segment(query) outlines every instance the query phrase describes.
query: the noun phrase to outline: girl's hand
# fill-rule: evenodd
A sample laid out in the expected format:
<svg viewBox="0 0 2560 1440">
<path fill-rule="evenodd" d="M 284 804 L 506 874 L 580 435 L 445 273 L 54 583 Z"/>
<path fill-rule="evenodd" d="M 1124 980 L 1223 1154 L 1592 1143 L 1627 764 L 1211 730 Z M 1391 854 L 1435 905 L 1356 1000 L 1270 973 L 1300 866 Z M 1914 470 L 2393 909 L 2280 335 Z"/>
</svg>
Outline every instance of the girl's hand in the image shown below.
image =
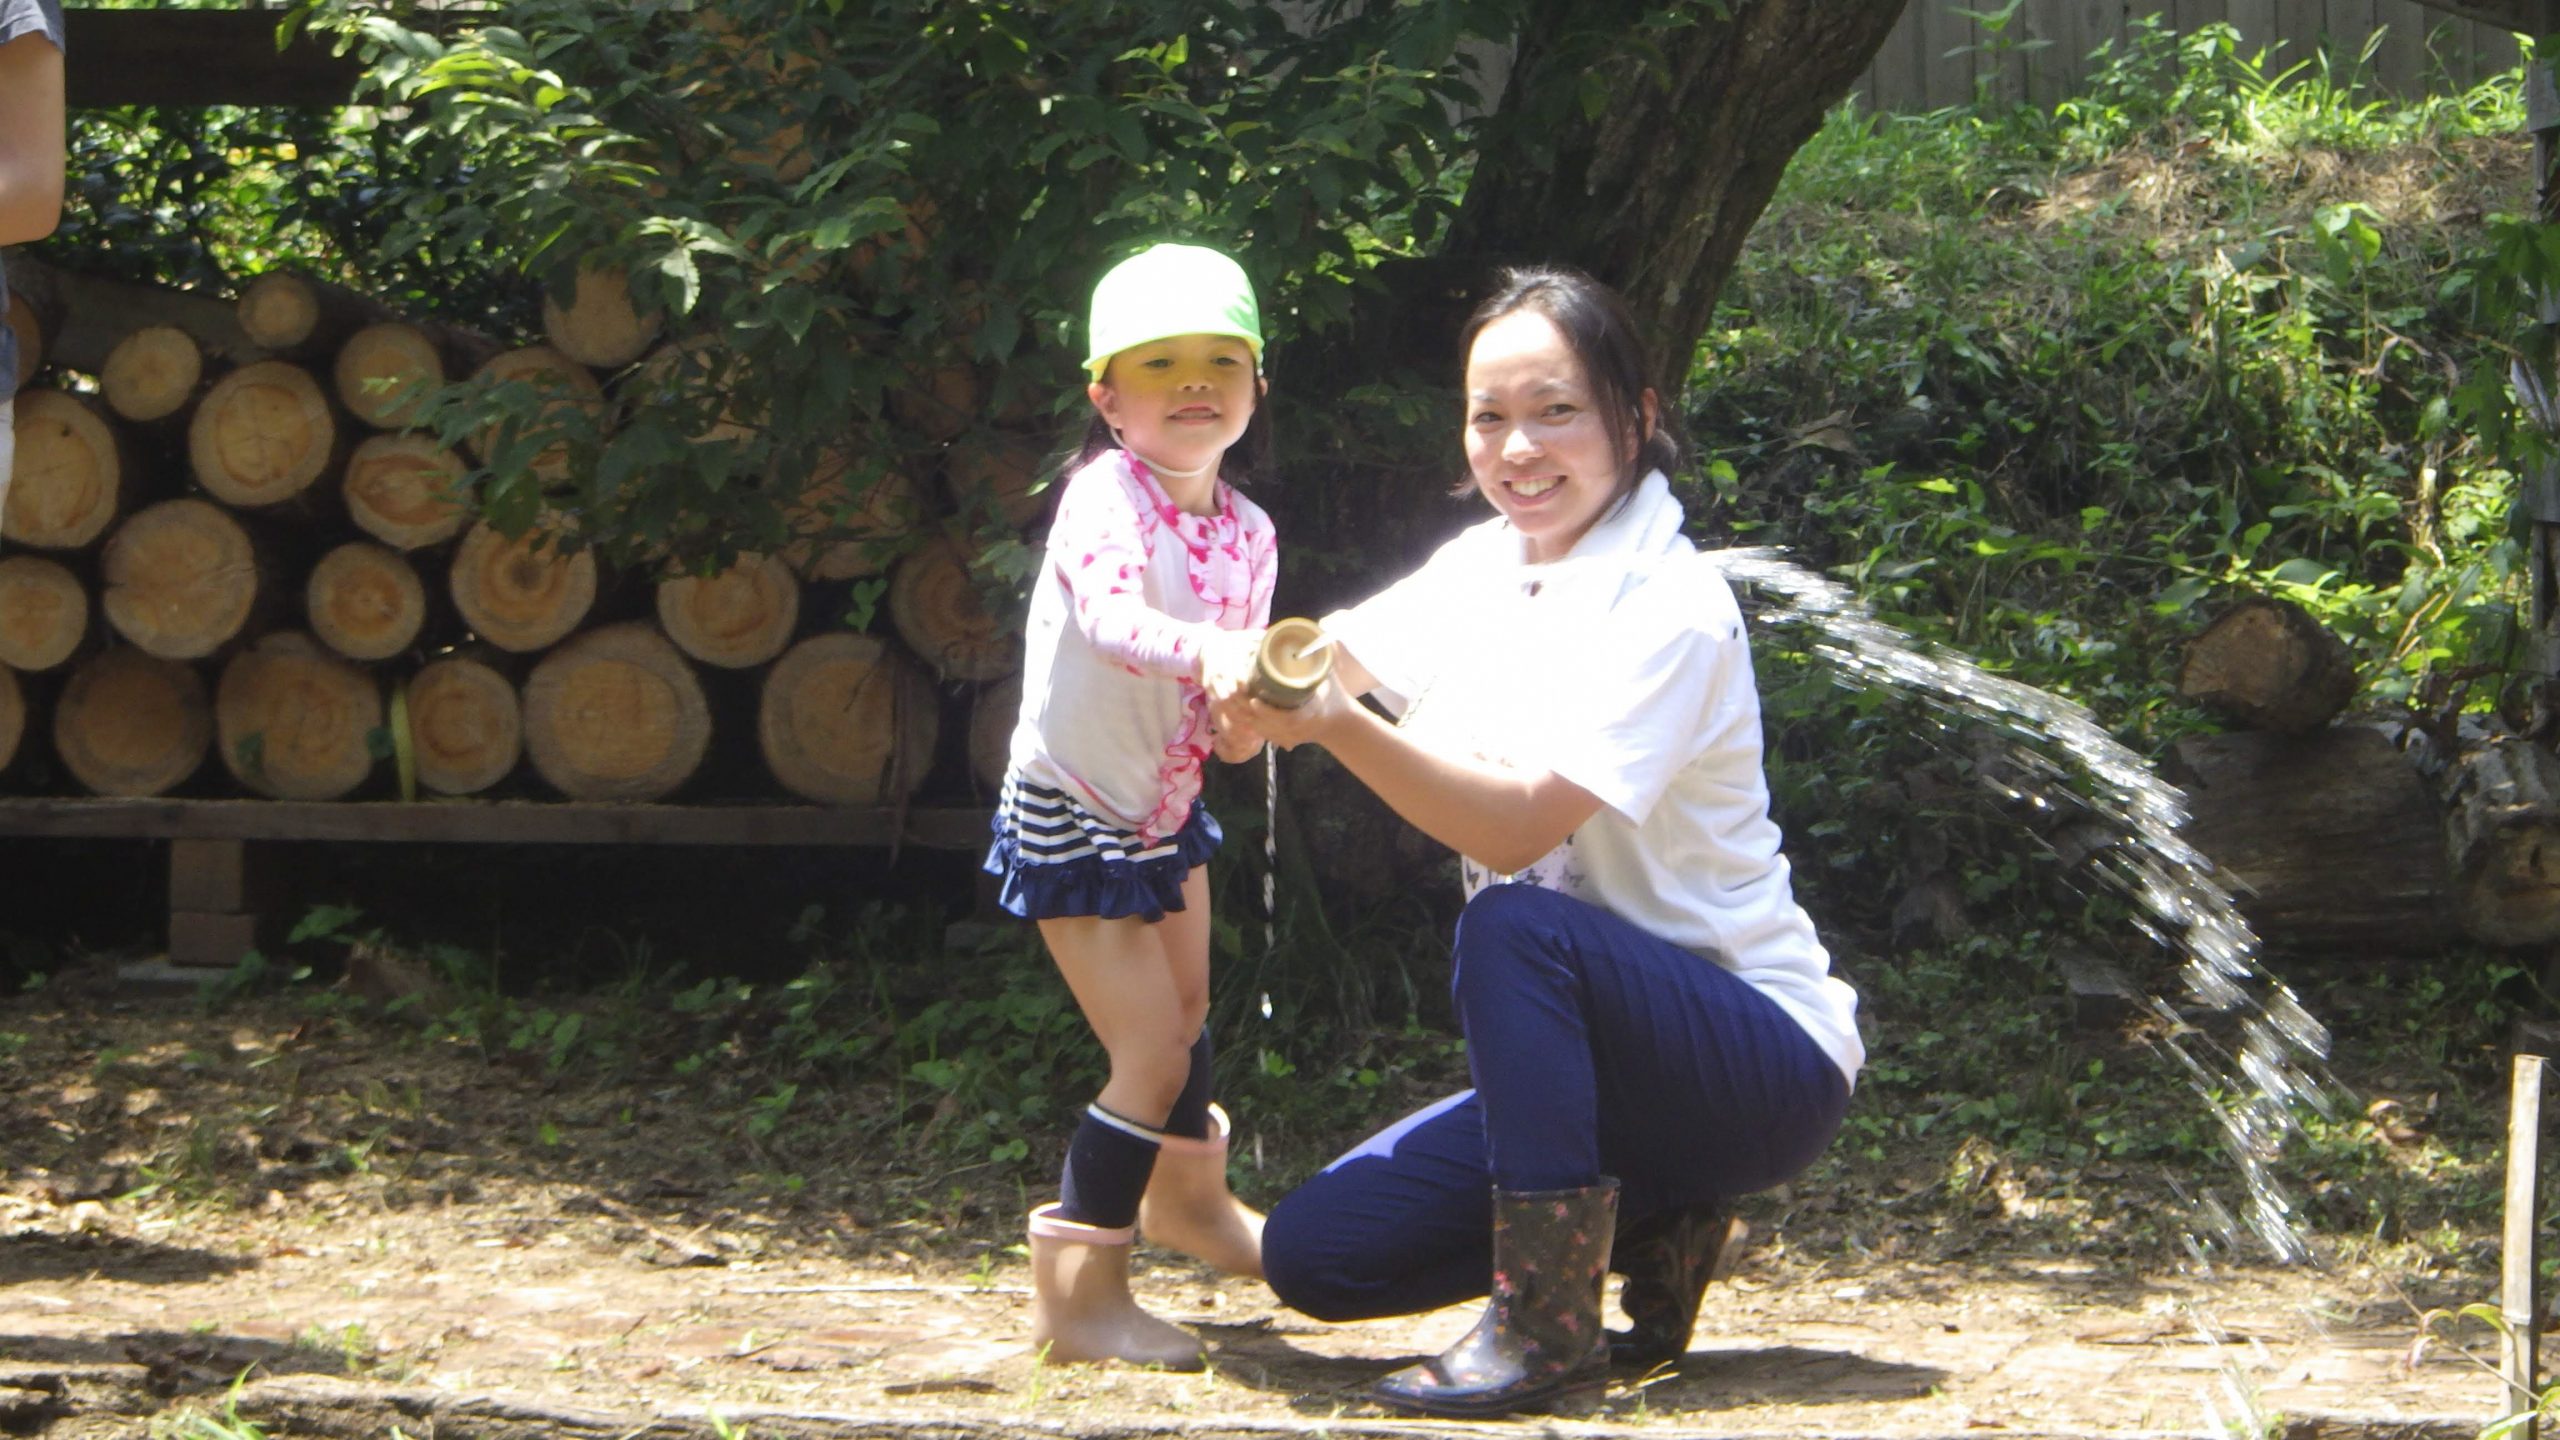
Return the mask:
<svg viewBox="0 0 2560 1440">
<path fill-rule="evenodd" d="M 1263 748 L 1265 738 L 1246 722 L 1240 720 L 1231 724 L 1215 724 L 1213 736 L 1213 751 L 1220 760 L 1230 763 L 1241 763 L 1253 759 Z"/>
<path fill-rule="evenodd" d="M 1264 632 L 1258 628 L 1244 631 L 1215 631 L 1202 643 L 1195 675 L 1211 702 L 1213 713 L 1248 692 Z M 1229 728 L 1228 720 L 1218 720 L 1220 730 Z"/>
</svg>

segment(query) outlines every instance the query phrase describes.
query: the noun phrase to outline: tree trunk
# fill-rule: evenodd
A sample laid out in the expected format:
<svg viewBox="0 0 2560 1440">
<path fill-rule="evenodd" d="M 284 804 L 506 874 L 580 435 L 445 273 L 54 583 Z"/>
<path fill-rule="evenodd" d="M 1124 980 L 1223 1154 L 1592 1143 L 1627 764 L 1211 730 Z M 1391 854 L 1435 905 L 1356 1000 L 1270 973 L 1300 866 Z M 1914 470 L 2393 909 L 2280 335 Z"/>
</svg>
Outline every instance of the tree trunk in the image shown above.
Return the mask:
<svg viewBox="0 0 2560 1440">
<path fill-rule="evenodd" d="M 563 639 L 586 618 L 598 594 L 597 561 L 591 549 L 566 550 L 558 543 L 559 537 L 538 527 L 512 541 L 485 521 L 473 525 L 456 551 L 449 573 L 450 594 L 465 623 L 477 637 L 500 649 L 521 654 L 540 650 Z"/>
<path fill-rule="evenodd" d="M 423 666 L 407 685 L 406 697 L 418 784 L 431 792 L 451 796 L 476 795 L 497 785 L 516 769 L 523 755 L 522 709 L 517 687 L 494 657 L 465 651 L 443 656 Z"/>
<path fill-rule="evenodd" d="M 372 673 L 334 654 L 306 632 L 282 631 L 260 637 L 225 664 L 215 694 L 216 737 L 222 765 L 245 787 L 273 799 L 326 800 L 342 798 L 359 787 L 376 768 L 375 735 L 385 722 L 382 688 Z"/>
<path fill-rule="evenodd" d="M 669 639 L 690 658 L 724 669 L 742 669 L 764 664 L 781 654 L 795 630 L 800 612 L 800 580 L 779 558 L 749 553 L 739 555 L 731 567 L 715 576 L 684 575 L 658 582 L 655 594 L 657 616 Z"/>
<path fill-rule="evenodd" d="M 2467 933 L 2492 945 L 2540 945 L 2560 938 L 2560 760 L 2527 739 L 2496 740 L 2458 760 L 2449 794 L 2447 844 L 2457 918 Z"/>
<path fill-rule="evenodd" d="M 124 646 L 102 652 L 74 668 L 55 704 L 52 732 L 57 759 L 84 790 L 107 797 L 146 797 L 164 794 L 185 782 L 201 768 L 215 729 L 204 683 L 194 667 Z"/>
<path fill-rule="evenodd" d="M 930 767 L 939 726 L 938 703 L 929 681 L 907 657 L 876 637 L 839 630 L 804 640 L 787 652 L 766 675 L 758 711 L 758 741 L 770 774 L 790 793 L 823 804 L 869 806 L 897 802 L 913 795 Z"/>
<path fill-rule="evenodd" d="M 116 632 L 150 655 L 163 659 L 190 660 L 207 656 L 242 634 L 266 601 L 271 585 L 250 534 L 239 519 L 210 502 L 190 496 L 149 506 L 116 528 L 101 556 L 102 609 Z"/>
<path fill-rule="evenodd" d="M 324 388 L 308 368 L 274 359 L 234 369 L 217 380 L 197 408 L 187 431 L 191 472 L 207 492 L 228 504 L 245 509 L 276 505 L 299 497 L 325 475 L 335 474 L 345 459 L 344 430 Z"/>
<path fill-rule="evenodd" d="M 577 635 L 544 657 L 535 667 L 522 693 L 525 746 L 537 773 L 562 794 L 574 800 L 649 801 L 663 798 L 682 786 L 702 764 L 710 737 L 708 704 L 700 683 L 682 654 L 649 622 L 622 622 Z"/>
<path fill-rule="evenodd" d="M 312 567 L 305 586 L 305 612 L 313 633 L 332 650 L 347 658 L 361 662 L 384 661 L 411 648 L 427 622 L 428 595 L 413 566 L 398 551 L 370 541 L 353 541 L 331 549 Z"/>
<path fill-rule="evenodd" d="M 37 549 L 74 550 L 93 544 L 121 517 L 139 482 L 133 449 L 117 426 L 88 398 L 57 390 L 37 389 L 18 394 L 15 403 L 15 474 L 7 493 L 5 517 L 0 517 L 0 538 Z"/>
<path fill-rule="evenodd" d="M 959 545 L 947 537 L 939 537 L 902 558 L 892 575 L 887 608 L 897 635 L 943 679 L 968 682 L 991 681 L 1021 667 L 1021 633 L 999 626 L 986 607 Z"/>
<path fill-rule="evenodd" d="M 2248 595 L 2221 613 L 2189 644 L 2178 678 L 2179 693 L 2243 727 L 2300 736 L 2325 726 L 2343 710 L 2357 688 L 2354 660 L 2347 647 L 2298 605 L 2270 597 Z"/>
<path fill-rule="evenodd" d="M 1696 5 L 1674 26 L 1649 27 L 1646 16 L 1660 7 L 1635 0 L 1554 0 L 1529 6 L 1499 107 L 1487 124 L 1481 156 L 1442 254 L 1485 263 L 1560 263 L 1583 269 L 1617 289 L 1628 301 L 1658 376 L 1676 387 L 1711 317 L 1721 286 L 1796 151 L 1851 89 L 1898 20 L 1906 0 L 1729 0 L 1730 20 Z"/>
<path fill-rule="evenodd" d="M 359 443 L 349 458 L 340 487 L 349 519 L 357 528 L 397 550 L 409 552 L 439 545 L 458 535 L 469 520 L 466 483 L 469 467 L 461 456 L 422 433 L 374 435 Z"/>
<path fill-rule="evenodd" d="M 2338 727 L 2299 737 L 2253 732 L 2185 737 L 2174 744 L 2165 773 L 2188 795 L 2192 818 L 2181 834 L 2236 883 L 2240 908 L 2271 952 L 2314 957 L 2337 954 L 2432 955 L 2456 940 L 2445 859 L 2443 814 L 2414 765 L 2382 733 L 2365 727 Z"/>
<path fill-rule="evenodd" d="M 31 673 L 49 671 L 65 665 L 79 653 L 91 627 L 91 605 L 87 591 L 74 571 L 52 559 L 29 555 L 0 557 L 0 667 Z"/>
<path fill-rule="evenodd" d="M 176 326 L 152 325 L 133 331 L 112 348 L 99 375 L 101 396 L 108 409 L 122 419 L 142 426 L 179 421 L 204 391 L 207 371 L 202 346 L 191 334 Z"/>
</svg>

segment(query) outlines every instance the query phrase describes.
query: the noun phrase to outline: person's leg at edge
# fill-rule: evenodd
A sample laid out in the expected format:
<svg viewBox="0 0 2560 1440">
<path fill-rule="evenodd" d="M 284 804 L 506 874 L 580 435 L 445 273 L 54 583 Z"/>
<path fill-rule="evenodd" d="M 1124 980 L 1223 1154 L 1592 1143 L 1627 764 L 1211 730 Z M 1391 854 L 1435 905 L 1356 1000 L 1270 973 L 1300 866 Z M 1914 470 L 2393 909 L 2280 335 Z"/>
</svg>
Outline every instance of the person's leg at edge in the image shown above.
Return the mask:
<svg viewBox="0 0 2560 1440">
<path fill-rule="evenodd" d="M 1227 1274 L 1258 1278 L 1263 1274 L 1261 1251 L 1264 1217 L 1235 1197 L 1228 1184 L 1228 1118 L 1211 1102 L 1213 1042 L 1204 1023 L 1190 1045 L 1184 1083 L 1167 1114 L 1164 1139 L 1138 1214 L 1139 1233 L 1150 1242 L 1188 1254 Z M 1211 926 L 1205 866 L 1192 868 L 1183 884 L 1185 910 L 1168 913 L 1156 927 L 1171 962 L 1186 975 L 1196 973 L 1204 1015 L 1207 1001 Z"/>
<path fill-rule="evenodd" d="M 1052 1362 L 1117 1359 L 1191 1369 L 1203 1363 L 1196 1336 L 1144 1312 L 1128 1291 L 1129 1262 L 1138 1210 L 1158 1158 L 1163 1123 L 1188 1079 L 1191 1045 L 1206 1017 L 1206 971 L 1170 950 L 1162 925 L 1131 918 L 1066 917 L 1040 921 L 1041 936 L 1109 1060 L 1109 1077 L 1071 1139 L 1060 1203 L 1034 1211 L 1030 1227 L 1034 1270 L 1033 1341 Z"/>
</svg>

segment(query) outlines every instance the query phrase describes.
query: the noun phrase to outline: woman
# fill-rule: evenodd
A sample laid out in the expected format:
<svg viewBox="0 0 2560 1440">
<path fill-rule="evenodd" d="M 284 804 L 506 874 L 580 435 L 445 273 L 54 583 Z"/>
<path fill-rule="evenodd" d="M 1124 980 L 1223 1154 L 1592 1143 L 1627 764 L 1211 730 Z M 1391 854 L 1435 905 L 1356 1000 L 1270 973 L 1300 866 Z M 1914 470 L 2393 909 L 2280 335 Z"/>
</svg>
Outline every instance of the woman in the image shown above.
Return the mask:
<svg viewBox="0 0 2560 1440">
<path fill-rule="evenodd" d="M 1468 900 L 1455 933 L 1452 989 L 1475 1085 L 1368 1138 L 1276 1206 L 1263 1239 L 1267 1280 L 1291 1307 L 1327 1320 L 1415 1313 L 1491 1292 L 1483 1318 L 1447 1353 L 1382 1380 L 1375 1398 L 1400 1408 L 1457 1416 L 1501 1415 L 1601 1381 L 1613 1354 L 1599 1311 L 1614 1238 L 1632 1330 L 1616 1336 L 1618 1358 L 1652 1364 L 1683 1354 L 1733 1197 L 1781 1183 L 1814 1160 L 1837 1129 L 1864 1053 L 1849 990 L 1793 897 L 1762 770 L 1759 709 L 1740 614 L 1726 582 L 1687 540 L 1665 473 L 1679 459 L 1631 322 L 1615 293 L 1577 272 L 1510 271 L 1465 327 L 1465 446 L 1476 489 L 1496 510 L 1382 595 L 1323 621 L 1335 654 L 1333 681 L 1297 711 L 1235 697 L 1236 719 L 1283 746 L 1320 743 L 1403 817 L 1460 854 Z M 1355 702 L 1375 694 L 1400 724 Z"/>
</svg>

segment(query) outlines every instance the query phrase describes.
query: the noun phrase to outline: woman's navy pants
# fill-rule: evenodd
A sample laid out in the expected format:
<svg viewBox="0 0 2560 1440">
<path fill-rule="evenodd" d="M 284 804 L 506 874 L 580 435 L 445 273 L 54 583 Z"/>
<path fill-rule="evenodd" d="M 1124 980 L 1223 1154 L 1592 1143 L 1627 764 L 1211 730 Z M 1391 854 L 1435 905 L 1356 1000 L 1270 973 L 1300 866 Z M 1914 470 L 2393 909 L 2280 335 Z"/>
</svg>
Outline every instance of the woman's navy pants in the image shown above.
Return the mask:
<svg viewBox="0 0 2560 1440">
<path fill-rule="evenodd" d="M 1654 936 L 1600 908 L 1540 887 L 1508 883 L 1483 890 L 1465 907 L 1455 936 L 1452 990 L 1476 1087 L 1421 1109 L 1363 1141 L 1283 1199 L 1271 1212 L 1263 1241 L 1266 1277 L 1282 1302 L 1317 1319 L 1346 1320 L 1425 1311 L 1486 1294 L 1490 1277 L 1491 1189 L 1533 1191 L 1589 1187 L 1605 1175 L 1619 1179 L 1621 1224 L 1671 1208 L 1734 1197 L 1779 1184 L 1812 1163 L 1842 1123 L 1849 1087 L 1838 1067 L 1785 1011 L 1719 965 Z"/>
</svg>

